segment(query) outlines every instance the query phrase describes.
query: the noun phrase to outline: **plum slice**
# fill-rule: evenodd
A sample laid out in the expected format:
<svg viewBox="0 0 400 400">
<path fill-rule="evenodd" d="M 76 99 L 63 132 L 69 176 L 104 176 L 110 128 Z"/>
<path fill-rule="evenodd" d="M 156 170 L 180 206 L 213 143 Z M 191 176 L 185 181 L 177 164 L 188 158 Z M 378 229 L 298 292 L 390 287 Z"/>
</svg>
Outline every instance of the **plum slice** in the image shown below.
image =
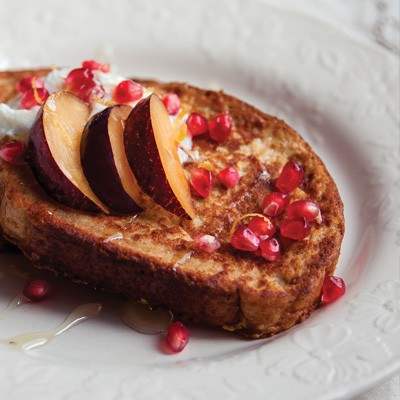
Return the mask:
<svg viewBox="0 0 400 400">
<path fill-rule="evenodd" d="M 92 117 L 86 125 L 82 136 L 81 147 L 81 158 L 83 170 L 91 188 L 101 201 L 113 210 L 122 214 L 137 214 L 143 210 L 138 204 L 140 201 L 140 192 L 137 184 L 126 158 L 123 140 L 125 121 L 132 109 L 132 107 L 125 105 L 116 105 L 105 109 Z"/>
<path fill-rule="evenodd" d="M 103 212 L 108 213 L 109 209 L 99 200 L 90 187 L 82 170 L 80 155 L 80 143 L 84 125 L 90 114 L 89 106 L 72 93 L 64 91 L 59 91 L 49 96 L 46 101 L 42 104 L 30 133 L 27 154 L 27 161 L 40 185 L 48 195 L 60 203 L 75 209 L 93 212 Z"/>
<path fill-rule="evenodd" d="M 127 118 L 124 133 L 124 141 L 127 159 L 141 189 L 155 202 L 165 209 L 181 218 L 190 220 L 194 218 L 195 214 L 190 193 L 190 187 L 183 168 L 178 156 L 178 144 L 175 139 L 176 136 L 170 121 L 168 111 L 160 98 L 156 94 L 152 94 L 138 103 Z"/>
</svg>

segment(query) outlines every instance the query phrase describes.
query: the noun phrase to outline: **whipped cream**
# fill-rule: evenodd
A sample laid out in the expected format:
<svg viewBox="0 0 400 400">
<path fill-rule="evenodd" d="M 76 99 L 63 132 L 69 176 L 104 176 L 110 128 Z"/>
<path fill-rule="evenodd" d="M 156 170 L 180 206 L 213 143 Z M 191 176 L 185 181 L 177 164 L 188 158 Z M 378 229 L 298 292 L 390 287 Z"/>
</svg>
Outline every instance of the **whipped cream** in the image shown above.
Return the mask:
<svg viewBox="0 0 400 400">
<path fill-rule="evenodd" d="M 34 121 L 37 114 L 38 108 L 36 107 L 30 110 L 17 110 L 12 108 L 6 104 L 0 102 L 0 140 L 6 136 L 11 136 L 15 137 L 19 140 L 27 142 L 29 137 L 29 132 L 32 126 Z"/>
</svg>

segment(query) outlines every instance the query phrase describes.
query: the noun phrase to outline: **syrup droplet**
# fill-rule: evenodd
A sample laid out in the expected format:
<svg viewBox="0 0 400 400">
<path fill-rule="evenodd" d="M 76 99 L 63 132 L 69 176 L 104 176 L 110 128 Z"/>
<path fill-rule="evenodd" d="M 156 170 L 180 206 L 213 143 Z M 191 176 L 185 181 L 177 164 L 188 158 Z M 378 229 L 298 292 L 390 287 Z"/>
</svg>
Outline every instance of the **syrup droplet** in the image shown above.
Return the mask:
<svg viewBox="0 0 400 400">
<path fill-rule="evenodd" d="M 74 309 L 65 320 L 65 321 L 52 330 L 41 332 L 35 332 L 18 335 L 9 339 L 1 340 L 2 343 L 9 344 L 24 350 L 37 349 L 51 342 L 56 337 L 62 334 L 67 330 L 84 322 L 98 315 L 102 307 L 100 303 L 86 303 Z"/>
<path fill-rule="evenodd" d="M 173 267 L 174 272 L 176 268 L 182 265 L 188 260 L 192 257 L 191 256 L 196 252 L 193 250 L 192 250 L 176 260 Z"/>
<path fill-rule="evenodd" d="M 0 320 L 4 318 L 6 315 L 17 307 L 23 304 L 31 301 L 31 300 L 24 296 L 21 292 L 11 300 L 7 307 L 0 313 Z"/>
<path fill-rule="evenodd" d="M 102 242 L 105 243 L 107 243 L 112 241 L 114 240 L 118 240 L 123 239 L 123 234 L 121 233 L 116 233 L 110 236 Z"/>
<path fill-rule="evenodd" d="M 159 334 L 167 331 L 173 318 L 173 315 L 169 310 L 159 309 L 154 310 L 149 306 L 132 300 L 123 304 L 121 309 L 120 316 L 122 321 L 131 328 L 136 331 L 143 334 L 152 335 Z"/>
</svg>

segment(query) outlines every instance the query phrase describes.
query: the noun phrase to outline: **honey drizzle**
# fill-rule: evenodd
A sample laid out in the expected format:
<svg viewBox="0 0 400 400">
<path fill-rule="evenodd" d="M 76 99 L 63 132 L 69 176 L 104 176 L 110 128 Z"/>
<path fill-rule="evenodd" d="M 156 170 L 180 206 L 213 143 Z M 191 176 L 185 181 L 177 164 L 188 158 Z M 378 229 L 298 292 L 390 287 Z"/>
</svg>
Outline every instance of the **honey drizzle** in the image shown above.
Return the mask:
<svg viewBox="0 0 400 400">
<path fill-rule="evenodd" d="M 67 330 L 84 322 L 98 315 L 102 307 L 100 303 L 86 303 L 74 309 L 64 321 L 64 322 L 52 330 L 41 332 L 35 332 L 18 335 L 1 341 L 0 342 L 5 344 L 12 345 L 23 350 L 30 350 L 40 348 L 49 343 Z"/>
<path fill-rule="evenodd" d="M 173 315 L 171 311 L 162 309 L 152 309 L 149 305 L 136 302 L 137 301 L 130 300 L 122 305 L 120 313 L 120 317 L 123 322 L 132 329 L 141 334 L 154 335 L 167 331 L 169 326 L 173 319 Z"/>
<path fill-rule="evenodd" d="M 20 293 L 12 299 L 8 305 L 0 314 L 0 320 L 4 318 L 7 315 L 13 310 L 19 306 L 23 304 L 32 301 L 26 297 L 21 293 Z"/>
</svg>

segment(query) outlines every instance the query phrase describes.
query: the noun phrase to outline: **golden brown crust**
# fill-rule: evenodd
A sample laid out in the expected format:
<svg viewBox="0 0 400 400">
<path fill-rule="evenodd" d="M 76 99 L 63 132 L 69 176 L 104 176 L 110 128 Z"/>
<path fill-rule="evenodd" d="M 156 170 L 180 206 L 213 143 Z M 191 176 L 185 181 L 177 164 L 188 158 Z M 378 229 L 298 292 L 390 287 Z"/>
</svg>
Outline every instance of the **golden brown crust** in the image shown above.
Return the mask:
<svg viewBox="0 0 400 400">
<path fill-rule="evenodd" d="M 339 256 L 344 230 L 343 206 L 336 186 L 322 162 L 303 139 L 282 121 L 270 116 L 239 100 L 219 92 L 206 91 L 179 83 L 162 84 L 152 81 L 140 81 L 144 85 L 161 93 L 175 91 L 188 111 L 199 111 L 209 119 L 221 112 L 229 112 L 234 122 L 234 134 L 221 144 L 202 138 L 194 139 L 194 150 L 199 150 L 200 159 L 185 166 L 187 174 L 203 160 L 213 164 L 214 173 L 229 165 L 241 165 L 241 183 L 228 191 L 216 181 L 210 196 L 204 200 L 194 199 L 197 215 L 196 221 L 178 221 L 161 213 L 153 214 L 146 212 L 133 219 L 128 217 L 97 215 L 72 210 L 57 203 L 44 194 L 34 178 L 28 166 L 12 166 L 0 160 L 0 223 L 6 238 L 17 245 L 37 267 L 50 269 L 64 273 L 72 278 L 137 299 L 145 299 L 153 305 L 170 308 L 176 315 L 191 321 L 238 331 L 251 338 L 270 336 L 306 319 L 319 304 L 324 277 L 333 274 Z M 288 160 L 297 161 L 302 165 L 306 175 L 305 183 L 291 194 L 294 199 L 306 198 L 318 203 L 322 213 L 323 223 L 312 222 L 312 233 L 303 241 L 284 241 L 284 255 L 275 264 L 247 252 L 234 251 L 229 242 L 229 232 L 235 220 L 244 214 L 261 211 L 262 198 L 274 189 L 274 183 L 282 167 Z M 211 254 L 195 251 L 192 238 L 199 233 L 214 234 L 222 243 L 221 249 Z M 22 76 L 18 73 L 0 73 L 0 89 L 6 81 L 7 87 Z M 9 98 L 1 92 L 3 101 Z M 10 88 L 8 96 L 14 94 Z"/>
</svg>

